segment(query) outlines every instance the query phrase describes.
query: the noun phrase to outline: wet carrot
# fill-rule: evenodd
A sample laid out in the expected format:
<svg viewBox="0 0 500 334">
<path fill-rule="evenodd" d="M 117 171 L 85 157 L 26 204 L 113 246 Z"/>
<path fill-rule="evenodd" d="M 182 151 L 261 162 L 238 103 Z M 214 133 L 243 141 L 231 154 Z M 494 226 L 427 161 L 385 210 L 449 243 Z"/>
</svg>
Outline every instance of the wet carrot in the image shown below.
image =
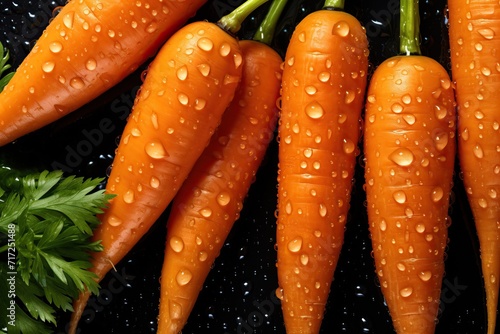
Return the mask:
<svg viewBox="0 0 500 334">
<path fill-rule="evenodd" d="M 448 4 L 449 12 L 449 29 L 452 70 L 452 76 L 456 84 L 456 97 L 458 105 L 458 132 L 459 136 L 458 147 L 460 167 L 473 216 L 480 245 L 482 272 L 486 294 L 487 320 L 487 334 L 495 333 L 497 315 L 500 274 L 500 199 L 497 195 L 500 191 L 500 157 L 498 149 L 500 141 L 498 110 L 498 93 L 500 89 L 499 75 L 500 65 L 500 56 L 497 52 L 498 46 L 497 35 L 500 31 L 500 4 L 492 1 L 468 1 L 450 0 Z"/>
<path fill-rule="evenodd" d="M 111 268 L 125 256 L 156 221 L 168 206 L 197 160 L 209 142 L 210 138 L 219 124 L 223 113 L 232 99 L 240 81 L 243 61 L 239 44 L 235 38 L 214 23 L 199 21 L 190 24 L 177 31 L 161 49 L 149 68 L 143 84 L 134 103 L 134 107 L 121 137 L 106 188 L 107 193 L 116 194 L 105 213 L 99 217 L 102 223 L 95 231 L 94 240 L 101 240 L 104 250 L 93 255 L 91 271 L 95 272 L 100 281 Z M 89 296 L 88 291 L 75 302 L 70 333 L 74 333 Z M 258 0 L 259 5 L 266 0 Z"/>
<path fill-rule="evenodd" d="M 365 91 L 368 65 L 368 44 L 365 31 L 356 18 L 343 11 L 343 1 L 326 1 L 323 9 L 309 14 L 295 28 L 285 55 L 282 89 L 282 107 L 279 124 L 278 212 L 277 223 L 278 283 L 277 296 L 281 299 L 283 316 L 287 333 L 319 333 L 330 289 L 344 237 L 344 230 L 349 211 L 351 191 L 360 134 L 360 120 Z"/>
<path fill-rule="evenodd" d="M 438 311 L 444 267 L 444 255 L 447 237 L 448 212 L 456 149 L 455 140 L 455 104 L 453 88 L 448 74 L 441 64 L 431 58 L 420 55 L 419 38 L 418 0 L 403 0 L 401 4 L 400 55 L 387 59 L 377 67 L 369 84 L 365 117 L 364 143 L 366 188 L 369 225 L 377 276 L 397 333 L 434 333 Z"/>
<path fill-rule="evenodd" d="M 241 83 L 231 104 L 224 114 L 221 124 L 180 190 L 173 202 L 172 209 L 167 224 L 167 240 L 161 278 L 161 291 L 158 333 L 178 333 L 185 325 L 206 279 L 233 225 L 238 218 L 249 189 L 272 138 L 278 115 L 276 103 L 279 96 L 281 80 L 281 67 L 282 60 L 278 53 L 267 45 L 258 41 L 240 41 L 243 60 L 243 73 Z M 280 12 L 275 12 L 274 22 L 279 16 Z M 273 2 L 273 7 L 284 0 Z"/>
<path fill-rule="evenodd" d="M 89 102 L 119 82 L 134 71 L 156 51 L 174 31 L 187 21 L 207 0 L 179 1 L 156 1 L 145 3 L 138 1 L 91 0 L 85 1 L 72 0 L 68 2 L 51 22 L 0 95 L 0 146 L 7 144 L 64 116 Z"/>
</svg>

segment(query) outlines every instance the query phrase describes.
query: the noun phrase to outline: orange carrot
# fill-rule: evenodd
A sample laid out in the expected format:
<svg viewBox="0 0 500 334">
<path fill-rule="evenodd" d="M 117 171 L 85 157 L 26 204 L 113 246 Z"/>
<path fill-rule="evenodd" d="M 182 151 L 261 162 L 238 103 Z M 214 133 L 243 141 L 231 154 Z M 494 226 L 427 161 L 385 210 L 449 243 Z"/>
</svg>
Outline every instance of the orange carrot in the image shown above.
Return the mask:
<svg viewBox="0 0 500 334">
<path fill-rule="evenodd" d="M 241 41 L 240 45 L 244 61 L 242 81 L 233 101 L 224 115 L 221 124 L 212 139 L 209 145 L 195 165 L 173 202 L 172 209 L 167 225 L 167 241 L 161 279 L 161 291 L 158 333 L 178 333 L 184 326 L 207 276 L 242 208 L 243 203 L 272 137 L 278 114 L 276 102 L 279 97 L 282 59 L 275 51 L 265 44 L 257 41 Z"/>
<path fill-rule="evenodd" d="M 133 0 L 93 0 L 81 1 L 73 0 L 68 2 L 51 22 L 0 95 L 0 147 L 56 120 L 89 102 L 119 82 L 134 71 L 153 54 L 168 37 L 191 17 L 207 0 L 142 2 Z"/>
<path fill-rule="evenodd" d="M 207 145 L 219 122 L 224 111 L 232 99 L 241 77 L 242 67 L 242 57 L 239 45 L 233 37 L 215 24 L 201 21 L 189 24 L 174 34 L 161 49 L 149 68 L 144 82 L 134 103 L 134 107 L 121 137 L 105 192 L 118 195 L 111 201 L 110 206 L 100 218 L 102 223 L 95 232 L 94 240 L 102 240 L 103 251 L 93 255 L 93 266 L 90 270 L 96 273 L 100 281 L 114 265 L 120 261 L 149 229 L 168 206 L 198 158 Z M 75 302 L 71 329 L 73 334 L 89 297 L 88 291 Z"/>
<path fill-rule="evenodd" d="M 360 132 L 360 120 L 366 85 L 366 75 L 368 67 L 368 44 L 365 31 L 356 18 L 345 12 L 331 9 L 343 9 L 343 1 L 326 1 L 323 9 L 309 14 L 295 28 L 286 53 L 283 72 L 282 105 L 279 128 L 279 154 L 277 244 L 278 260 L 277 264 L 279 287 L 276 293 L 280 299 L 287 333 L 319 333 L 331 285 L 343 242 L 345 224 L 347 219 Z"/>
<path fill-rule="evenodd" d="M 499 153 L 500 139 L 498 111 L 499 107 L 498 96 L 500 89 L 500 56 L 498 52 L 498 35 L 500 31 L 500 3 L 491 1 L 466 1 L 450 0 L 448 4 L 449 10 L 449 24 L 450 46 L 453 78 L 456 83 L 456 95 L 458 106 L 458 132 L 459 136 L 458 147 L 459 160 L 464 184 L 474 219 L 480 246 L 482 269 L 486 294 L 487 318 L 487 334 L 495 334 L 500 278 L 500 196 L 496 196 L 500 191 L 500 157 Z"/>
<path fill-rule="evenodd" d="M 444 267 L 444 255 L 447 238 L 448 211 L 456 149 L 455 140 L 455 105 L 453 88 L 448 74 L 441 64 L 430 58 L 420 55 L 418 32 L 418 0 L 406 0 L 401 2 L 401 15 L 400 50 L 403 55 L 392 57 L 380 64 L 371 78 L 367 98 L 364 135 L 365 173 L 369 225 L 377 274 L 396 332 L 427 334 L 434 333 L 438 311 Z"/>
</svg>

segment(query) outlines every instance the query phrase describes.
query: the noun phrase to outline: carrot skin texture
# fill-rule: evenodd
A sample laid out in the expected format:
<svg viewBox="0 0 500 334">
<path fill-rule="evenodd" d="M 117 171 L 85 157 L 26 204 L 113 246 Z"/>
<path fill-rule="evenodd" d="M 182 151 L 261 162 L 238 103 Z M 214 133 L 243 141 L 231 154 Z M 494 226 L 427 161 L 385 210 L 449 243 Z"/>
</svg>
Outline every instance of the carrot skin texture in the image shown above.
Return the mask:
<svg viewBox="0 0 500 334">
<path fill-rule="evenodd" d="M 219 123 L 223 113 L 233 97 L 241 77 L 242 59 L 240 48 L 236 40 L 213 23 L 196 22 L 183 27 L 168 40 L 149 67 L 146 78 L 134 103 L 134 107 L 121 137 L 106 188 L 106 192 L 118 195 L 111 200 L 109 208 L 99 217 L 102 223 L 95 231 L 93 240 L 101 240 L 104 250 L 93 257 L 91 271 L 95 272 L 101 280 L 110 269 L 124 257 L 155 222 L 170 203 L 206 146 Z M 89 297 L 88 293 L 79 297 L 74 306 L 73 325 L 77 322 Z"/>
<path fill-rule="evenodd" d="M 0 146 L 5 145 L 66 115 L 94 99 L 129 75 L 157 51 L 161 44 L 202 6 L 207 0 L 177 1 L 153 1 L 146 6 L 130 0 L 88 0 L 82 1 L 72 0 L 63 7 L 59 14 L 54 17 L 31 51 L 23 61 L 8 85 L 0 95 Z"/>
<path fill-rule="evenodd" d="M 161 278 L 161 291 L 158 333 L 178 333 L 184 326 L 207 276 L 241 210 L 246 196 L 271 139 L 276 125 L 278 113 L 276 102 L 279 97 L 281 78 L 281 57 L 267 45 L 254 41 L 240 41 L 244 63 L 242 80 L 233 100 L 224 115 L 221 123 L 208 146 L 199 159 L 174 200 L 167 226 L 167 240 Z"/>
<path fill-rule="evenodd" d="M 297 25 L 289 44 L 284 62 L 282 92 L 282 107 L 279 124 L 278 214 L 277 219 L 277 265 L 279 286 L 276 293 L 281 300 L 285 326 L 288 333 L 318 333 L 320 328 L 344 237 L 344 230 L 350 204 L 351 191 L 360 134 L 360 121 L 366 85 L 366 75 L 368 67 L 368 44 L 365 31 L 356 18 L 344 12 L 325 10 L 320 10 L 310 14 Z"/>
<path fill-rule="evenodd" d="M 455 138 L 456 117 L 453 87 L 445 69 L 433 59 L 422 56 L 396 56 L 385 61 L 377 68 L 369 84 L 366 107 L 364 141 L 366 193 L 369 224 L 377 275 L 397 333 L 434 333 L 444 270 L 444 255 L 447 239 L 448 212 L 456 149 Z"/>
<path fill-rule="evenodd" d="M 500 57 L 498 53 L 500 21 L 500 3 L 491 1 L 470 1 L 450 0 L 448 4 L 449 10 L 449 29 L 452 70 L 452 76 L 456 84 L 456 95 L 458 106 L 458 152 L 461 172 L 472 212 L 480 245 L 482 271 L 486 294 L 487 318 L 487 334 L 495 334 L 500 278 L 500 198 L 495 195 L 500 192 L 500 155 L 498 149 L 500 144 L 498 91 L 500 91 L 499 70 Z"/>
</svg>

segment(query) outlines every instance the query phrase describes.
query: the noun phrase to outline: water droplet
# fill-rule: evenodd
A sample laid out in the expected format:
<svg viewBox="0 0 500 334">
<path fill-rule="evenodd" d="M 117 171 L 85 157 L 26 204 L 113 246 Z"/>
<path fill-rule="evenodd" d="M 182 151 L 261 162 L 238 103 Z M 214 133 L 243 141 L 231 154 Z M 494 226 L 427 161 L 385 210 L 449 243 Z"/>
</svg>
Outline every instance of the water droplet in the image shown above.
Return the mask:
<svg viewBox="0 0 500 334">
<path fill-rule="evenodd" d="M 422 233 L 425 232 L 425 225 L 423 224 L 417 224 L 415 227 L 415 228 L 418 233 Z"/>
<path fill-rule="evenodd" d="M 418 274 L 418 275 L 421 280 L 425 282 L 429 281 L 431 279 L 432 275 L 433 274 L 429 271 L 423 271 Z"/>
<path fill-rule="evenodd" d="M 317 91 L 316 87 L 312 86 L 307 86 L 306 85 L 305 90 L 308 95 L 314 95 Z"/>
<path fill-rule="evenodd" d="M 205 77 L 207 77 L 210 73 L 211 68 L 210 65 L 204 63 L 202 64 L 197 65 L 197 68 L 201 74 Z"/>
<path fill-rule="evenodd" d="M 391 107 L 391 110 L 395 113 L 401 113 L 403 111 L 403 107 L 402 105 L 398 103 L 394 103 Z"/>
<path fill-rule="evenodd" d="M 480 28 L 482 29 L 478 29 L 478 33 L 483 37 L 488 40 L 493 39 L 493 38 L 495 34 L 493 30 L 489 28 Z"/>
<path fill-rule="evenodd" d="M 440 78 L 441 87 L 446 90 L 450 88 L 451 86 L 451 82 L 449 78 L 442 78 L 441 80 Z"/>
<path fill-rule="evenodd" d="M 482 51 L 483 47 L 484 46 L 480 43 L 476 43 L 474 47 L 475 47 L 476 51 Z"/>
<path fill-rule="evenodd" d="M 123 194 L 123 199 L 125 203 L 133 203 L 134 199 L 134 191 L 130 189 L 129 190 L 128 189 L 124 195 Z"/>
<path fill-rule="evenodd" d="M 42 66 L 42 70 L 47 73 L 48 73 L 52 72 L 55 66 L 55 63 L 51 61 L 47 61 L 49 62 L 45 62 Z"/>
<path fill-rule="evenodd" d="M 176 276 L 176 282 L 181 286 L 183 286 L 187 284 L 191 281 L 192 277 L 192 273 L 187 269 L 183 269 L 179 271 Z"/>
<path fill-rule="evenodd" d="M 212 40 L 208 38 L 204 37 L 201 37 L 197 42 L 197 46 L 201 49 L 208 52 L 212 50 L 214 45 Z"/>
<path fill-rule="evenodd" d="M 179 93 L 177 96 L 179 103 L 181 103 L 183 105 L 187 105 L 189 103 L 189 99 L 187 95 L 183 93 Z"/>
<path fill-rule="evenodd" d="M 473 149 L 473 152 L 474 156 L 480 159 L 483 158 L 484 155 L 482 147 L 478 144 L 476 144 Z"/>
<path fill-rule="evenodd" d="M 487 67 L 484 67 L 481 69 L 481 73 L 485 76 L 489 76 L 491 74 L 491 70 Z"/>
<path fill-rule="evenodd" d="M 304 41 L 305 43 L 306 39 L 305 32 L 300 32 L 298 35 L 298 40 L 303 43 Z"/>
<path fill-rule="evenodd" d="M 441 106 L 437 105 L 434 106 L 435 115 L 437 119 L 441 120 L 445 118 L 447 114 L 447 110 Z"/>
<path fill-rule="evenodd" d="M 440 132 L 442 133 L 437 133 L 434 137 L 434 142 L 437 150 L 441 151 L 447 146 L 449 137 L 448 138 L 448 134 L 445 132 Z"/>
<path fill-rule="evenodd" d="M 342 37 L 346 37 L 349 34 L 350 28 L 347 22 L 343 21 L 338 21 L 334 26 L 332 32 L 332 34 L 335 34 Z"/>
<path fill-rule="evenodd" d="M 308 264 L 309 259 L 308 255 L 304 254 L 303 253 L 300 257 L 300 261 L 303 266 L 304 264 L 304 266 Z"/>
<path fill-rule="evenodd" d="M 150 33 L 154 33 L 158 28 L 158 26 L 156 22 L 151 22 L 146 28 L 146 32 Z"/>
<path fill-rule="evenodd" d="M 381 231 L 386 231 L 387 227 L 387 225 L 386 221 L 382 219 L 379 224 L 379 227 Z"/>
<path fill-rule="evenodd" d="M 63 23 L 67 28 L 71 29 L 73 27 L 74 17 L 74 12 L 72 11 L 64 15 L 63 19 Z"/>
<path fill-rule="evenodd" d="M 490 281 L 493 285 L 496 281 L 496 276 L 493 274 L 491 274 L 490 277 Z"/>
<path fill-rule="evenodd" d="M 314 101 L 310 103 L 305 107 L 305 111 L 308 116 L 313 119 L 318 119 L 324 116 L 324 110 L 323 108 L 317 101 Z"/>
<path fill-rule="evenodd" d="M 153 176 L 152 176 L 150 180 L 150 186 L 153 188 L 158 188 L 160 184 L 160 180 L 157 178 Z"/>
<path fill-rule="evenodd" d="M 412 218 L 414 213 L 412 209 L 408 207 L 405 210 L 405 214 L 407 218 Z"/>
<path fill-rule="evenodd" d="M 497 198 L 497 192 L 494 188 L 490 188 L 488 191 L 488 193 L 489 197 L 493 199 Z"/>
<path fill-rule="evenodd" d="M 186 79 L 188 75 L 188 71 L 186 66 L 184 65 L 177 70 L 176 74 L 178 79 L 182 81 L 186 80 Z"/>
<path fill-rule="evenodd" d="M 319 204 L 319 214 L 321 217 L 325 217 L 327 214 L 327 209 L 325 205 L 323 204 Z"/>
<path fill-rule="evenodd" d="M 348 139 L 344 139 L 343 142 L 343 149 L 346 154 L 349 154 L 355 151 L 356 146 L 353 141 L 352 141 Z"/>
<path fill-rule="evenodd" d="M 226 206 L 230 201 L 231 197 L 229 193 L 225 192 L 222 192 L 218 194 L 216 199 L 218 204 L 222 206 Z"/>
<path fill-rule="evenodd" d="M 277 288 L 275 291 L 276 297 L 281 300 L 283 300 L 284 296 L 283 295 L 283 288 Z"/>
<path fill-rule="evenodd" d="M 206 261 L 208 257 L 208 253 L 204 251 L 200 251 L 199 254 L 198 258 L 200 262 L 202 262 Z"/>
<path fill-rule="evenodd" d="M 170 301 L 169 304 L 169 312 L 171 319 L 180 319 L 182 315 L 182 306 L 179 304 L 173 301 Z"/>
<path fill-rule="evenodd" d="M 411 96 L 409 94 L 405 94 L 404 96 L 403 94 L 402 101 L 405 104 L 410 104 L 412 100 Z"/>
<path fill-rule="evenodd" d="M 412 125 L 415 124 L 416 120 L 416 119 L 415 115 L 406 113 L 402 115 L 403 118 L 408 125 Z"/>
<path fill-rule="evenodd" d="M 172 250 L 177 253 L 181 252 L 184 248 L 184 243 L 181 237 L 173 236 L 170 240 L 169 244 Z"/>
<path fill-rule="evenodd" d="M 204 208 L 200 210 L 200 213 L 203 217 L 208 218 L 212 215 L 212 210 L 209 208 Z"/>
<path fill-rule="evenodd" d="M 406 266 L 402 263 L 401 262 L 396 265 L 398 270 L 403 272 L 404 271 L 406 270 Z"/>
<path fill-rule="evenodd" d="M 394 152 L 390 154 L 389 159 L 391 160 L 400 166 L 408 166 L 412 163 L 414 159 L 414 155 L 413 154 L 409 149 L 405 148 L 399 148 L 394 151 Z"/>
<path fill-rule="evenodd" d="M 63 49 L 63 45 L 59 42 L 53 42 L 49 44 L 49 50 L 53 53 L 58 53 Z"/>
<path fill-rule="evenodd" d="M 86 63 L 86 65 L 85 65 L 87 69 L 91 71 L 96 69 L 97 65 L 97 63 L 95 59 L 91 58 L 89 58 Z"/>
<path fill-rule="evenodd" d="M 405 298 L 409 297 L 413 292 L 413 289 L 411 287 L 407 287 L 400 290 L 400 295 Z"/>
<path fill-rule="evenodd" d="M 346 93 L 344 101 L 347 104 L 349 104 L 353 102 L 355 98 L 356 95 L 354 91 L 347 90 Z"/>
<path fill-rule="evenodd" d="M 107 220 L 108 224 L 115 227 L 121 225 L 123 221 L 121 219 L 114 215 L 110 215 Z"/>
<path fill-rule="evenodd" d="M 483 209 L 488 207 L 488 204 L 485 198 L 479 198 L 477 202 L 480 207 L 483 208 Z"/>
<path fill-rule="evenodd" d="M 328 82 L 331 76 L 329 72 L 322 72 L 318 74 L 318 77 L 319 81 L 324 82 Z"/>
<path fill-rule="evenodd" d="M 394 200 L 398 203 L 401 204 L 405 203 L 407 198 L 405 192 L 401 190 L 394 192 L 393 195 Z"/>
<path fill-rule="evenodd" d="M 75 77 L 70 80 L 70 86 L 76 89 L 81 89 L 85 86 L 84 82 L 81 78 L 77 77 Z"/>
<path fill-rule="evenodd" d="M 147 144 L 146 144 L 145 149 L 146 153 L 152 158 L 155 159 L 161 159 L 169 156 L 168 155 L 168 154 L 164 147 L 161 143 L 157 141 L 154 141 Z"/>
<path fill-rule="evenodd" d="M 233 61 L 235 66 L 235 68 L 239 68 L 239 65 L 240 67 L 243 61 L 243 57 L 239 53 L 235 53 L 233 57 Z"/>
<path fill-rule="evenodd" d="M 301 250 L 303 240 L 302 239 L 301 237 L 296 237 L 295 239 L 291 240 L 288 244 L 288 250 L 294 253 L 295 253 Z"/>
<path fill-rule="evenodd" d="M 225 43 L 222 43 L 219 49 L 219 54 L 224 57 L 228 56 L 231 51 L 231 46 L 227 43 L 223 42 Z"/>
</svg>

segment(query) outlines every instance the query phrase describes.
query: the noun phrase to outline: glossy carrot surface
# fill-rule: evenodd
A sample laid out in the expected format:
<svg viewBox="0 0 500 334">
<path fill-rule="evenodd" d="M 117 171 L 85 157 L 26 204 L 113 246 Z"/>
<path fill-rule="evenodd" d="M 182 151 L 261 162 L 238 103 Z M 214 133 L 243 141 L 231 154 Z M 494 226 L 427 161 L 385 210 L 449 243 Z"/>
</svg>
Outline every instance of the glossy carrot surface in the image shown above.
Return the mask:
<svg viewBox="0 0 500 334">
<path fill-rule="evenodd" d="M 283 68 L 282 107 L 279 126 L 279 147 L 277 245 L 278 260 L 277 265 L 279 287 L 276 292 L 280 300 L 287 333 L 319 333 L 333 278 L 344 237 L 344 230 L 348 215 L 353 176 L 356 160 L 360 130 L 360 118 L 365 92 L 368 63 L 368 47 L 365 31 L 356 18 L 346 12 L 323 9 L 310 14 L 297 25 L 288 46 Z"/>
<path fill-rule="evenodd" d="M 498 311 L 498 299 L 500 276 L 500 199 L 497 195 L 500 190 L 500 126 L 498 94 L 500 90 L 500 57 L 498 53 L 500 26 L 500 3 L 492 1 L 470 1 L 450 0 L 448 4 L 449 10 L 449 28 L 452 78 L 456 83 L 456 94 L 458 106 L 458 131 L 459 135 L 458 148 L 461 174 L 472 211 L 480 247 L 482 268 L 486 297 L 488 334 L 495 333 L 496 322 Z"/>
<path fill-rule="evenodd" d="M 418 1 L 403 1 L 401 5 L 401 41 L 400 52 L 405 55 L 391 57 L 377 67 L 370 81 L 367 98 L 364 134 L 365 176 L 369 227 L 377 276 L 391 316 L 396 333 L 434 333 L 436 324 L 445 265 L 444 261 L 448 235 L 447 228 L 450 223 L 448 214 L 456 150 L 455 140 L 456 122 L 455 102 L 452 82 L 443 66 L 433 59 L 420 55 L 418 32 L 418 9 L 414 7 Z"/>
<path fill-rule="evenodd" d="M 106 187 L 108 193 L 117 194 L 104 214 L 100 216 L 102 223 L 95 232 L 94 239 L 100 240 L 105 250 L 94 255 L 92 271 L 96 273 L 100 279 L 120 261 L 149 229 L 168 206 L 206 146 L 219 123 L 222 115 L 232 98 L 241 78 L 242 58 L 239 45 L 233 37 L 213 23 L 199 21 L 186 26 L 174 34 L 162 48 L 150 67 L 121 138 Z M 75 326 L 84 308 L 89 294 L 80 297 L 75 306 L 73 321 Z"/>
<path fill-rule="evenodd" d="M 144 62 L 155 53 L 170 35 L 190 18 L 207 1 L 203 0 L 181 1 L 154 1 L 150 3 L 128 0 L 73 0 L 68 2 L 53 19 L 15 73 L 9 84 L 0 94 L 0 147 L 20 137 L 36 130 L 64 116 L 89 102 L 119 82 L 134 71 Z"/>
</svg>

